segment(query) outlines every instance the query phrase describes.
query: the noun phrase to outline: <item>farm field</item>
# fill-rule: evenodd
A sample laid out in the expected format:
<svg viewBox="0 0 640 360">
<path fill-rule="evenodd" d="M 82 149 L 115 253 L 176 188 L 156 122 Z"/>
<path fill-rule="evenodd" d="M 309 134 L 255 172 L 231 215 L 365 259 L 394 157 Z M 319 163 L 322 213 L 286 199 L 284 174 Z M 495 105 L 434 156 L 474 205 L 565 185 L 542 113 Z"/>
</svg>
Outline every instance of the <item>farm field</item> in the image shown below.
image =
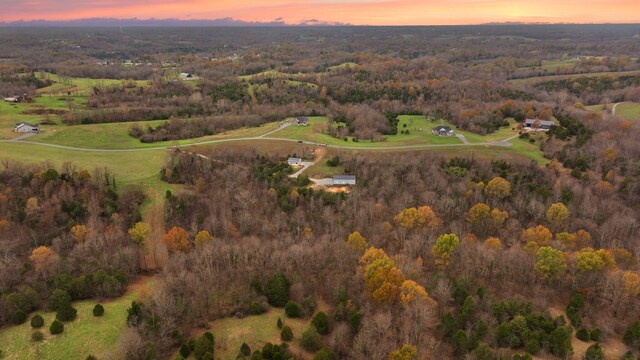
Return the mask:
<svg viewBox="0 0 640 360">
<path fill-rule="evenodd" d="M 37 90 L 38 94 L 86 96 L 90 94 L 93 87 L 122 85 L 126 85 L 128 87 L 146 87 L 150 86 L 150 82 L 145 80 L 128 80 L 106 79 L 75 78 L 69 77 L 65 77 L 49 73 L 45 73 L 43 78 L 49 79 L 55 82 L 54 84 Z"/>
<path fill-rule="evenodd" d="M 0 329 L 0 347 L 4 352 L 6 360 L 50 359 L 54 360 L 63 359 L 84 359 L 91 354 L 103 359 L 121 335 L 126 326 L 127 310 L 133 300 L 137 300 L 149 291 L 154 282 L 151 278 L 141 278 L 130 285 L 130 289 L 127 294 L 117 299 L 100 302 L 106 311 L 102 317 L 94 317 L 92 313 L 93 308 L 98 302 L 94 300 L 81 301 L 73 303 L 78 312 L 77 318 L 73 321 L 65 324 L 65 329 L 63 333 L 58 335 L 50 335 L 48 328 L 55 318 L 55 312 L 33 312 L 25 324 Z M 40 329 L 44 336 L 44 340 L 36 345 L 31 339 L 31 334 L 33 330 L 30 325 L 30 318 L 37 313 L 45 319 L 45 325 Z"/>
</svg>

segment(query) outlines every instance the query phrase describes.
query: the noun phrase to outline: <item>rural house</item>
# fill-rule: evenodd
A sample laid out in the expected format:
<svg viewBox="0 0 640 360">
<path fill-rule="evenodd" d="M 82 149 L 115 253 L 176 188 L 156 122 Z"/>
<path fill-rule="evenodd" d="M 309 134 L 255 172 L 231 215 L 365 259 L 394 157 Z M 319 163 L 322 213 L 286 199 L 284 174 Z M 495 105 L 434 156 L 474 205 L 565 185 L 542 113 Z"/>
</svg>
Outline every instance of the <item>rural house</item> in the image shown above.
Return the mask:
<svg viewBox="0 0 640 360">
<path fill-rule="evenodd" d="M 288 164 L 291 166 L 298 166 L 302 164 L 302 159 L 297 157 L 290 157 L 288 160 Z"/>
<path fill-rule="evenodd" d="M 530 129 L 542 131 L 548 131 L 551 127 L 555 125 L 554 121 L 547 120 L 533 119 L 526 119 L 524 125 L 525 129 Z"/>
<path fill-rule="evenodd" d="M 454 130 L 447 126 L 437 126 L 432 129 L 432 134 L 442 136 L 451 136 L 455 135 Z"/>
<path fill-rule="evenodd" d="M 356 185 L 356 176 L 354 175 L 334 175 L 333 178 L 333 185 Z"/>
<path fill-rule="evenodd" d="M 25 94 L 20 96 L 15 96 L 11 97 L 3 98 L 4 101 L 13 103 L 26 102 L 29 100 L 27 95 Z"/>
<path fill-rule="evenodd" d="M 307 126 L 309 123 L 309 121 L 307 117 L 301 116 L 300 117 L 296 117 L 296 124 L 299 126 Z"/>
<path fill-rule="evenodd" d="M 40 130 L 38 125 L 34 125 L 29 123 L 23 122 L 20 123 L 15 125 L 14 132 L 19 133 L 39 133 Z"/>
</svg>

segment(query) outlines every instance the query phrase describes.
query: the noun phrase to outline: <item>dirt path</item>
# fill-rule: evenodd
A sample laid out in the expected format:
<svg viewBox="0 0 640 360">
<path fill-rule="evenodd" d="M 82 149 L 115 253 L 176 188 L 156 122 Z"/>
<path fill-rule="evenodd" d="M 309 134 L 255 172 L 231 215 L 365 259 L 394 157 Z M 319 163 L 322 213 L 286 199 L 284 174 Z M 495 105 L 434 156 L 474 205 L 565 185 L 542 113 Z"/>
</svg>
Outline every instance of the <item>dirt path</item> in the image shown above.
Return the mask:
<svg viewBox="0 0 640 360">
<path fill-rule="evenodd" d="M 158 270 L 163 268 L 168 258 L 168 252 L 166 247 L 162 240 L 164 233 L 164 194 L 159 194 L 157 189 L 147 189 L 147 196 L 153 201 L 145 210 L 143 215 L 144 221 L 151 225 L 152 232 L 145 246 L 145 260 L 143 264 L 146 270 Z"/>
<path fill-rule="evenodd" d="M 615 116 L 615 112 L 618 105 L 622 104 L 624 102 L 617 102 L 619 103 L 615 103 L 612 108 L 611 113 L 614 117 Z"/>
</svg>

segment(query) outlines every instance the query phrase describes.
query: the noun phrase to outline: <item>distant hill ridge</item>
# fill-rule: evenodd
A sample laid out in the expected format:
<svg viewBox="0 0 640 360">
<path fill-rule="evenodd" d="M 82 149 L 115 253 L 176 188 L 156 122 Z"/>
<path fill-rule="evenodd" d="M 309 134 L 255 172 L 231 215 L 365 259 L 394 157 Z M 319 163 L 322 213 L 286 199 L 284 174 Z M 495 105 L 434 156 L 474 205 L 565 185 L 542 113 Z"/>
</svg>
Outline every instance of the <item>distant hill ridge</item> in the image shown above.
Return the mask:
<svg viewBox="0 0 640 360">
<path fill-rule="evenodd" d="M 108 18 L 93 18 L 69 20 L 32 20 L 26 21 L 22 20 L 10 22 L 0 22 L 0 26 L 11 27 L 64 27 L 68 26 L 79 27 L 107 27 L 134 26 L 191 27 L 214 26 L 242 27 L 243 26 L 350 26 L 351 24 L 345 23 L 324 21 L 316 19 L 308 19 L 296 24 L 290 24 L 285 22 L 283 18 L 279 18 L 272 21 L 264 22 L 258 22 L 244 21 L 228 17 L 217 19 L 195 19 L 185 20 L 172 18 L 162 19 L 144 19 L 132 18 L 128 19 Z"/>
</svg>

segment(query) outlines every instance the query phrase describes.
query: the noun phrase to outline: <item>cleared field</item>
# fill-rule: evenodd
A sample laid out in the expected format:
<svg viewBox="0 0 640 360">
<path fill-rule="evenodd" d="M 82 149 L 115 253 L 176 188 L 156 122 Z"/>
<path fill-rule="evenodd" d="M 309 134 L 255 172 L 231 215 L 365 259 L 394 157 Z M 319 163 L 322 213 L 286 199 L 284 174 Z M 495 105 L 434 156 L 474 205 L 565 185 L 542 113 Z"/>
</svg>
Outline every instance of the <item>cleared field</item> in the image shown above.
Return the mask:
<svg viewBox="0 0 640 360">
<path fill-rule="evenodd" d="M 211 323 L 212 327 L 210 331 L 214 334 L 216 347 L 216 359 L 231 360 L 236 359 L 243 342 L 246 342 L 252 350 L 260 349 L 268 342 L 275 344 L 281 343 L 280 338 L 280 331 L 276 325 L 278 318 L 282 318 L 283 324 L 292 328 L 294 339 L 289 343 L 292 353 L 302 355 L 296 358 L 310 358 L 309 354 L 305 352 L 298 345 L 301 334 L 310 321 L 303 319 L 290 319 L 286 317 L 283 309 L 275 309 L 271 308 L 267 313 L 260 315 L 249 316 L 243 319 L 229 318 L 218 320 Z"/>
<path fill-rule="evenodd" d="M 582 74 L 560 75 L 554 75 L 534 77 L 522 79 L 513 79 L 509 81 L 515 84 L 534 84 L 540 82 L 552 80 L 567 79 L 573 79 L 581 77 L 595 77 L 608 76 L 612 77 L 629 76 L 636 76 L 640 75 L 640 71 L 636 70 L 632 71 L 612 72 L 586 73 Z"/>
<path fill-rule="evenodd" d="M 93 87 L 100 87 L 120 85 L 125 85 L 129 87 L 146 87 L 150 86 L 150 82 L 145 80 L 131 80 L 109 79 L 72 78 L 49 73 L 45 73 L 44 78 L 49 79 L 55 82 L 53 85 L 39 89 L 37 94 L 64 95 L 85 96 L 90 95 Z"/>
<path fill-rule="evenodd" d="M 128 134 L 128 129 L 134 122 L 125 122 L 121 123 L 114 123 L 64 126 L 46 126 L 41 133 L 30 138 L 29 141 L 82 148 L 97 149 L 140 149 L 192 144 L 199 142 L 233 138 L 256 137 L 278 128 L 278 123 L 271 123 L 256 127 L 240 129 L 200 138 L 150 143 L 143 143 Z M 150 126 L 155 127 L 165 122 L 165 120 L 138 122 L 142 127 Z"/>
<path fill-rule="evenodd" d="M 0 159 L 18 160 L 24 163 L 37 163 L 49 161 L 58 166 L 66 162 L 72 162 L 80 168 L 84 168 L 92 170 L 96 168 L 109 168 L 121 185 L 138 184 L 156 185 L 161 184 L 160 177 L 160 170 L 168 154 L 167 150 L 154 150 L 135 152 L 86 152 L 55 148 L 24 143 L 1 143 L 0 148 Z"/>
<path fill-rule="evenodd" d="M 615 115 L 619 117 L 631 120 L 640 120 L 640 103 L 630 102 L 625 102 L 617 105 L 615 109 Z"/>
<path fill-rule="evenodd" d="M 32 329 L 28 321 L 20 326 L 13 326 L 0 330 L 0 347 L 5 353 L 4 359 L 18 360 L 45 359 L 59 360 L 58 359 L 80 360 L 92 355 L 103 358 L 110 349 L 117 341 L 126 326 L 127 309 L 133 300 L 139 299 L 152 285 L 154 281 L 144 278 L 133 286 L 134 290 L 115 300 L 102 302 L 106 313 L 101 317 L 94 317 L 92 313 L 93 308 L 98 302 L 94 300 L 80 301 L 73 304 L 79 313 L 74 321 L 65 324 L 65 329 L 63 333 L 58 335 L 50 335 L 48 328 L 55 318 L 55 312 L 38 312 L 45 320 L 45 326 L 40 330 L 45 335 L 42 342 L 36 343 L 31 340 Z"/>
</svg>

